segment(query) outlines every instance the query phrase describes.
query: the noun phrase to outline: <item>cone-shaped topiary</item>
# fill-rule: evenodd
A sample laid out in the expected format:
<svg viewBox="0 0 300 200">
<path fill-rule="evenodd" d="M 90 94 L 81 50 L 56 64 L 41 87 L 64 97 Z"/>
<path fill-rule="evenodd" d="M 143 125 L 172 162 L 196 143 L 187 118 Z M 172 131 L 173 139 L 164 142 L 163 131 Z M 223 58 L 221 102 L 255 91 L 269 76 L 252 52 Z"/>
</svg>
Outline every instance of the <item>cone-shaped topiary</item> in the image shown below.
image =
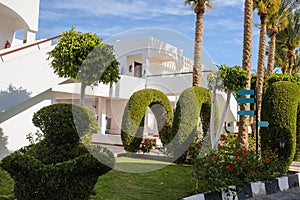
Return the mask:
<svg viewBox="0 0 300 200">
<path fill-rule="evenodd" d="M 261 128 L 260 134 L 262 150 L 269 149 L 276 150 L 280 150 L 280 140 L 285 140 L 285 145 L 283 151 L 285 161 L 285 170 L 287 171 L 289 167 L 293 160 L 296 150 L 296 136 L 297 116 L 298 104 L 300 100 L 300 87 L 294 83 L 282 81 L 271 84 L 265 92 L 262 104 L 262 120 L 270 122 L 268 128 Z"/>
</svg>

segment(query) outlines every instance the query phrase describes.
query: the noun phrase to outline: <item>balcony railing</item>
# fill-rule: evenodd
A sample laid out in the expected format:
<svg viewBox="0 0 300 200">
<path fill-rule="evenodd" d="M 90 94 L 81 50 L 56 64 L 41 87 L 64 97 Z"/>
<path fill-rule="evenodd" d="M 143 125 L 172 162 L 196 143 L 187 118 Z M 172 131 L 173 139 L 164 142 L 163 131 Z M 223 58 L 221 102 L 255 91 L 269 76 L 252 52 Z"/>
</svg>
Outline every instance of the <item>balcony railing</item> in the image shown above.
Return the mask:
<svg viewBox="0 0 300 200">
<path fill-rule="evenodd" d="M 17 52 L 27 49 L 31 47 L 38 46 L 41 44 L 51 41 L 55 40 L 61 37 L 61 35 L 57 35 L 59 36 L 51 37 L 51 38 L 40 41 L 24 46 L 14 49 L 11 50 L 0 54 L 0 55 L 2 62 L 4 62 L 3 57 L 4 56 Z"/>
</svg>

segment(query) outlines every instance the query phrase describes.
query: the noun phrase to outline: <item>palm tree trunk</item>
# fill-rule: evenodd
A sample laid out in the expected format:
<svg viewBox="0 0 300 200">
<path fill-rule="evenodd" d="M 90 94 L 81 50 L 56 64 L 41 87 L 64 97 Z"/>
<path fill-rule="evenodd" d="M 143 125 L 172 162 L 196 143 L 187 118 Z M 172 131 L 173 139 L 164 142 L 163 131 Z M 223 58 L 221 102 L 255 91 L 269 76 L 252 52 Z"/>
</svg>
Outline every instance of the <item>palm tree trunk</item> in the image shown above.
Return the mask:
<svg viewBox="0 0 300 200">
<path fill-rule="evenodd" d="M 276 43 L 277 27 L 274 27 L 274 30 L 272 30 L 271 37 L 270 36 L 269 50 L 268 61 L 267 68 L 267 72 L 266 76 L 269 77 L 273 74 L 274 69 L 275 57 Z"/>
<path fill-rule="evenodd" d="M 195 36 L 194 53 L 194 57 L 193 76 L 193 86 L 201 86 L 202 76 L 202 54 L 203 36 L 203 20 L 204 12 L 196 12 L 196 17 Z"/>
<path fill-rule="evenodd" d="M 266 40 L 267 34 L 266 23 L 266 19 L 267 15 L 266 14 L 262 14 L 260 15 L 261 25 L 259 43 L 258 62 L 257 69 L 257 79 L 256 83 L 257 93 L 257 107 L 256 105 L 257 112 L 257 117 L 259 122 L 261 118 L 261 112 L 262 96 L 263 92 L 264 72 L 264 67 L 266 51 Z"/>
<path fill-rule="evenodd" d="M 295 50 L 291 49 L 293 50 L 288 50 L 288 54 L 287 52 L 288 56 L 289 63 L 288 70 L 288 74 L 290 74 L 291 76 L 294 64 L 295 54 Z"/>
<path fill-rule="evenodd" d="M 86 85 L 83 83 L 81 83 L 80 99 L 80 105 L 83 106 L 85 105 L 85 91 Z"/>
<path fill-rule="evenodd" d="M 243 53 L 242 64 L 242 68 L 248 72 L 247 75 L 247 84 L 245 88 L 243 89 L 251 89 L 251 81 L 252 59 L 252 38 L 253 6 L 253 0 L 245 0 L 244 13 L 244 26 L 243 47 Z M 239 126 L 239 130 L 238 139 L 241 146 L 248 147 L 248 134 L 249 116 L 240 116 Z M 241 104 L 240 107 L 241 110 L 249 110 L 250 105 L 246 104 Z M 243 97 L 247 97 L 249 96 L 245 96 Z"/>
</svg>

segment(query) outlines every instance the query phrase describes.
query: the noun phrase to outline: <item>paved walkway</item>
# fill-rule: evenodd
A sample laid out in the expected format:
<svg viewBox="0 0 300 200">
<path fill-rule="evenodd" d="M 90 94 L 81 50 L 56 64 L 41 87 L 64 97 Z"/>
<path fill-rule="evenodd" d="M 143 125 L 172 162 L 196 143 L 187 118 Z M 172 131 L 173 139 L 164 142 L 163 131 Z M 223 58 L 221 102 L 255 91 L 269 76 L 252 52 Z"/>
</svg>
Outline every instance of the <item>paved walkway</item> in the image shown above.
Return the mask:
<svg viewBox="0 0 300 200">
<path fill-rule="evenodd" d="M 300 187 L 294 187 L 296 188 L 292 188 L 285 191 L 279 192 L 273 194 L 261 196 L 252 198 L 248 198 L 247 200 L 300 200 Z"/>
</svg>

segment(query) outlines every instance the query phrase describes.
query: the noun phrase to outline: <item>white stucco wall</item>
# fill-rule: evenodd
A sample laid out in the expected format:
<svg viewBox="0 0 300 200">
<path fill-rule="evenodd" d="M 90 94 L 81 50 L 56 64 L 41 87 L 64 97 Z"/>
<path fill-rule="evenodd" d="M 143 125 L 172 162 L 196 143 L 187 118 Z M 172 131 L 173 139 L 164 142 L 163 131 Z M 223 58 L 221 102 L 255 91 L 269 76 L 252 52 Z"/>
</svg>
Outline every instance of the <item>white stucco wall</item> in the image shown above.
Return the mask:
<svg viewBox="0 0 300 200">
<path fill-rule="evenodd" d="M 0 0 L 0 27 L 1 25 L 0 34 L 0 49 L 4 48 L 5 42 L 9 40 L 10 44 L 14 44 L 13 40 L 15 36 L 15 33 L 17 30 L 24 29 L 24 40 L 27 40 L 27 42 L 35 41 L 35 36 L 38 29 L 39 4 L 41 2 L 38 0 Z"/>
</svg>

